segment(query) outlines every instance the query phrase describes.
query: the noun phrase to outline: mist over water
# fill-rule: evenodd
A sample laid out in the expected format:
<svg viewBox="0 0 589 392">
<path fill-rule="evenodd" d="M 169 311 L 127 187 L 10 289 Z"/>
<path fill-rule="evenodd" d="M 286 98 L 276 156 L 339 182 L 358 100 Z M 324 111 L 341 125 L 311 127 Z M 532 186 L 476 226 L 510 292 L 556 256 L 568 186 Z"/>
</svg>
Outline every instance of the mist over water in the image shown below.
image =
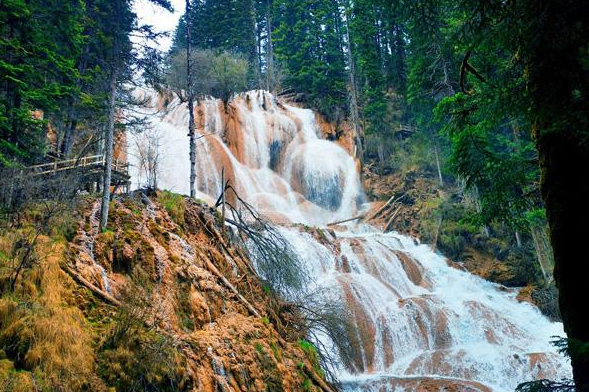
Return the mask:
<svg viewBox="0 0 589 392">
<path fill-rule="evenodd" d="M 352 223 L 334 230 L 323 230 L 324 238 L 320 240 L 292 223 L 319 226 L 356 216 L 366 207 L 356 162 L 347 151 L 336 143 L 323 139 L 313 111 L 281 103 L 265 91 L 252 91 L 237 96 L 226 114 L 221 101 L 210 99 L 201 102 L 195 112 L 199 137 L 197 145 L 197 181 L 201 199 L 217 200 L 222 187 L 221 170 L 241 197 L 278 225 L 281 232 L 297 252 L 314 285 L 340 299 L 352 315 L 350 336 L 357 355 L 349 362 L 339 358 L 334 344 L 325 337 L 324 347 L 332 347 L 338 364 L 338 374 L 346 391 L 364 391 L 423 390 L 439 390 L 449 384 L 458 385 L 458 390 L 512 390 L 521 382 L 544 378 L 557 379 L 570 376 L 570 366 L 549 343 L 551 336 L 564 336 L 561 324 L 549 322 L 533 305 L 516 301 L 517 293 L 449 266 L 443 257 L 408 237 L 393 233 L 383 233 L 370 226 Z M 158 187 L 185 194 L 189 193 L 189 146 L 187 134 L 188 114 L 187 105 L 172 97 L 163 111 L 164 98 L 150 90 L 139 90 L 137 94 L 148 101 L 146 110 L 156 114 L 150 117 L 151 132 L 160 136 Z M 134 185 L 142 185 L 146 175 L 137 165 L 137 139 L 129 134 L 129 151 Z"/>
</svg>

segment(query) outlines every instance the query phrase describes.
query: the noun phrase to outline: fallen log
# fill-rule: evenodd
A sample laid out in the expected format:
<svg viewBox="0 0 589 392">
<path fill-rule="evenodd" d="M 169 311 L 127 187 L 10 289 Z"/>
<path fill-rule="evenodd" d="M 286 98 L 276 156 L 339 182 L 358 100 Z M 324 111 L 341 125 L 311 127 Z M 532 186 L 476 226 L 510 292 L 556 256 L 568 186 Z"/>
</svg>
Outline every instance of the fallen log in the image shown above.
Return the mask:
<svg viewBox="0 0 589 392">
<path fill-rule="evenodd" d="M 305 371 L 320 388 L 325 392 L 335 392 L 327 383 L 327 382 L 320 377 L 307 363 L 303 362 L 303 366 Z"/>
<path fill-rule="evenodd" d="M 209 222 L 204 218 L 198 217 L 198 218 L 201 223 L 213 236 L 221 245 L 222 248 L 229 257 L 237 263 L 241 261 L 247 270 L 256 275 L 256 273 L 246 259 L 240 255 L 236 255 L 226 242 L 221 234 L 214 226 L 213 224 Z M 230 221 L 229 219 L 225 219 L 226 221 Z"/>
<path fill-rule="evenodd" d="M 364 223 L 375 218 L 379 215 L 392 203 L 392 205 L 393 205 L 407 194 L 407 192 L 404 193 L 404 194 L 399 197 L 395 199 L 395 195 L 391 196 L 387 202 L 382 206 L 374 213 L 368 216 L 364 219 Z"/>
<path fill-rule="evenodd" d="M 334 222 L 327 224 L 327 226 L 331 226 L 340 224 L 345 223 L 356 220 L 362 219 L 366 216 L 364 215 L 360 215 L 355 217 L 347 219 Z"/>
<path fill-rule="evenodd" d="M 228 288 L 238 297 L 239 301 L 243 303 L 247 308 L 251 314 L 257 317 L 262 317 L 257 310 L 242 296 L 234 285 L 230 283 L 228 279 L 212 264 L 208 258 L 204 258 L 207 269 L 219 278 L 224 284 Z"/>
<path fill-rule="evenodd" d="M 395 218 L 397 214 L 401 209 L 402 208 L 398 207 L 391 216 L 388 220 L 385 226 L 384 232 L 386 232 L 390 229 L 394 219 Z"/>
<path fill-rule="evenodd" d="M 61 268 L 73 278 L 77 282 L 87 288 L 93 293 L 97 296 L 104 301 L 116 306 L 121 306 L 121 302 L 109 294 L 103 291 L 91 283 L 74 270 L 68 265 L 62 265 Z"/>
<path fill-rule="evenodd" d="M 222 274 L 210 260 L 208 257 L 201 252 L 197 250 L 197 251 L 204 262 L 207 269 L 221 280 L 225 286 L 237 296 L 238 300 L 244 304 L 251 314 L 257 317 L 261 317 L 260 313 L 242 296 L 234 285 Z"/>
</svg>

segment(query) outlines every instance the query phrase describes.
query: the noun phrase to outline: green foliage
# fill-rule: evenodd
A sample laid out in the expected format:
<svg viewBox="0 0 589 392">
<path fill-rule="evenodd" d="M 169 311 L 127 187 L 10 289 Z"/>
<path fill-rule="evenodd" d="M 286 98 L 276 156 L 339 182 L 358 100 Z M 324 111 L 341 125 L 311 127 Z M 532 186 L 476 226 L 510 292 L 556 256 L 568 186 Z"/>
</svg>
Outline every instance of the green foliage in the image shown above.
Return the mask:
<svg viewBox="0 0 589 392">
<path fill-rule="evenodd" d="M 523 127 L 521 120 L 514 119 L 512 114 L 490 99 L 490 93 L 478 95 L 478 99 L 469 98 L 463 93 L 445 99 L 438 105 L 437 114 L 440 119 L 449 117 L 442 131 L 451 139 L 452 151 L 449 163 L 451 169 L 465 180 L 467 188 L 477 188 L 480 193 L 481 210 L 476 217 L 479 224 L 488 224 L 499 219 L 514 228 L 526 227 L 528 222 L 526 218 L 528 212 L 539 207 L 539 190 L 537 184 L 539 176 L 535 148 L 529 136 L 519 130 Z M 473 105 L 479 109 L 472 110 Z"/>
<path fill-rule="evenodd" d="M 17 162 L 33 162 L 44 150 L 44 120 L 40 111 L 34 117 L 33 112 L 37 110 L 48 112 L 57 110 L 60 104 L 75 92 L 75 81 L 77 73 L 74 60 L 79 53 L 83 42 L 82 27 L 79 21 L 84 10 L 84 5 L 80 0 L 60 1 L 35 1 L 9 0 L 0 3 L 0 166 L 10 166 Z"/>
<path fill-rule="evenodd" d="M 191 55 L 191 66 L 193 83 L 192 92 L 198 97 L 213 96 L 222 99 L 226 105 L 233 94 L 246 90 L 250 85 L 248 78 L 249 77 L 250 63 L 240 55 L 234 55 L 226 51 L 207 50 L 194 50 Z M 166 75 L 166 80 L 169 86 L 178 91 L 185 90 L 187 81 L 186 56 L 186 52 L 178 52 L 170 56 L 168 60 L 168 67 Z"/>
<path fill-rule="evenodd" d="M 222 52 L 212 58 L 212 63 L 210 77 L 214 82 L 212 90 L 213 95 L 221 98 L 226 105 L 232 94 L 246 89 L 248 85 L 247 80 L 248 64 L 246 60 L 233 56 L 227 52 Z"/>
<path fill-rule="evenodd" d="M 190 16 L 184 15 L 176 28 L 173 45 L 170 54 L 174 56 L 186 52 L 186 21 L 188 21 L 191 31 L 192 42 L 193 48 L 205 52 L 210 51 L 228 54 L 225 56 L 241 59 L 247 67 L 245 71 L 246 85 L 251 81 L 259 79 L 259 60 L 258 45 L 256 33 L 256 12 L 253 0 L 205 0 L 192 3 Z M 233 92 L 241 92 L 241 90 L 233 90 Z"/>
<path fill-rule="evenodd" d="M 157 57 L 153 51 L 147 51 L 139 58 L 130 42 L 129 35 L 136 27 L 136 16 L 131 9 L 132 2 L 127 0 L 91 0 L 39 1 L 8 0 L 0 2 L 0 167 L 11 167 L 38 162 L 43 158 L 46 148 L 46 134 L 50 126 L 57 135 L 57 150 L 70 155 L 76 139 L 83 136 L 87 139 L 92 131 L 85 130 L 84 135 L 77 135 L 77 126 L 83 123 L 88 129 L 104 120 L 106 112 L 107 80 L 115 70 L 119 81 L 130 78 L 133 70 L 158 68 L 150 66 Z M 169 0 L 150 0 L 156 4 L 170 8 Z M 147 35 L 152 33 L 144 26 L 140 33 Z M 144 72 L 145 79 L 154 78 Z"/>
</svg>

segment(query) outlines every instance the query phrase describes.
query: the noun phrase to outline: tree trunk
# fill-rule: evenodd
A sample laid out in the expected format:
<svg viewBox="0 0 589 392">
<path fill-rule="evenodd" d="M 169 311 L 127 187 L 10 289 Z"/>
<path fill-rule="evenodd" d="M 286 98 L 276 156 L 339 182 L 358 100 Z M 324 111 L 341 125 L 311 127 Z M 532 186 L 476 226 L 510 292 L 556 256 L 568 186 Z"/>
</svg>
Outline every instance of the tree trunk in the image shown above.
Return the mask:
<svg viewBox="0 0 589 392">
<path fill-rule="evenodd" d="M 589 271 L 586 242 L 587 230 L 580 228 L 589 222 L 589 179 L 587 175 L 589 168 L 589 147 L 582 145 L 582 141 L 568 134 L 552 133 L 539 137 L 537 144 L 539 153 L 541 173 L 541 191 L 546 207 L 555 262 L 554 276 L 559 292 L 559 304 L 565 330 L 569 339 L 569 348 L 577 392 L 589 392 L 589 362 L 587 353 L 580 353 L 582 346 L 589 346 L 589 320 L 587 316 L 587 294 L 586 287 Z"/>
<path fill-rule="evenodd" d="M 554 263 L 551 248 L 548 239 L 547 227 L 544 223 L 543 225 L 533 225 L 530 227 L 530 231 L 537 258 L 546 286 L 548 286 L 552 281 L 551 271 L 553 273 Z"/>
<path fill-rule="evenodd" d="M 359 160 L 361 165 L 363 164 L 363 158 L 364 152 L 359 122 L 358 99 L 358 91 L 356 81 L 355 65 L 352 50 L 352 44 L 350 38 L 348 16 L 346 13 L 345 20 L 345 29 L 347 50 L 349 67 L 349 85 L 350 92 L 349 96 L 350 102 L 350 115 L 353 127 L 356 147 L 356 156 Z M 362 175 L 362 170 L 360 174 Z"/>
<path fill-rule="evenodd" d="M 261 66 L 258 47 L 259 43 L 257 39 L 256 16 L 256 12 L 254 2 L 250 1 L 248 5 L 249 10 L 247 11 L 250 16 L 250 21 L 251 37 L 255 38 L 251 46 L 251 51 L 250 56 L 252 64 L 255 70 L 255 75 L 257 82 L 257 88 L 261 89 L 263 85 L 262 80 Z"/>
<path fill-rule="evenodd" d="M 63 141 L 61 151 L 62 155 L 66 158 L 70 156 L 72 151 L 74 140 L 74 133 L 77 126 L 77 121 L 74 117 L 73 112 L 76 110 L 72 107 L 70 110 L 71 114 L 68 115 L 69 120 L 68 120 Z"/>
<path fill-rule="evenodd" d="M 106 129 L 105 148 L 105 154 L 104 171 L 102 189 L 102 196 L 100 220 L 99 228 L 102 232 L 105 229 L 108 222 L 108 217 L 110 198 L 110 188 L 112 172 L 112 161 L 114 141 L 114 130 L 116 105 L 115 101 L 116 91 L 116 85 L 117 75 L 116 66 L 113 65 L 111 73 L 109 89 L 109 97 L 108 124 Z"/>
<path fill-rule="evenodd" d="M 190 23 L 186 22 L 186 26 L 187 48 L 186 46 L 187 62 L 187 88 L 188 100 L 189 122 L 189 130 L 188 135 L 190 139 L 190 150 L 189 154 L 190 164 L 190 197 L 195 199 L 196 195 L 196 140 L 195 125 L 194 112 L 194 98 L 192 88 L 191 53 L 191 36 Z M 189 15 L 190 11 L 190 1 L 186 0 L 186 15 Z"/>
<path fill-rule="evenodd" d="M 533 102 L 532 111 L 533 119 L 532 134 L 537 147 L 541 174 L 540 187 L 546 209 L 555 264 L 554 275 L 559 292 L 559 302 L 564 329 L 568 337 L 568 348 L 577 392 L 589 392 L 589 325 L 586 284 L 589 274 L 586 241 L 589 218 L 589 72 L 585 63 L 589 30 L 589 9 L 585 0 L 572 0 L 565 2 L 554 0 L 528 0 L 527 4 L 533 26 L 533 40 L 529 42 L 529 53 L 526 62 L 526 87 Z"/>
<path fill-rule="evenodd" d="M 434 151 L 437 169 L 439 180 L 440 187 L 443 188 L 444 186 L 443 175 L 442 177 L 441 166 L 439 156 L 438 148 L 437 145 L 434 145 Z"/>
<path fill-rule="evenodd" d="M 518 248 L 521 248 L 522 246 L 521 236 L 519 230 L 515 230 L 515 234 L 516 244 Z"/>
<path fill-rule="evenodd" d="M 267 47 L 266 60 L 267 86 L 267 90 L 271 92 L 275 92 L 276 86 L 273 51 L 272 34 L 271 4 L 271 0 L 267 0 Z"/>
<path fill-rule="evenodd" d="M 76 105 L 78 104 L 78 100 L 75 96 L 70 103 L 70 106 L 68 112 L 68 119 L 65 134 L 61 148 L 61 152 L 66 159 L 71 155 L 74 143 L 74 135 L 78 124 L 77 115 L 77 110 Z M 81 89 L 83 84 L 81 75 L 85 74 L 87 67 L 88 59 L 90 52 L 90 44 L 87 43 L 81 56 L 78 68 L 79 76 L 76 81 L 76 88 Z"/>
</svg>

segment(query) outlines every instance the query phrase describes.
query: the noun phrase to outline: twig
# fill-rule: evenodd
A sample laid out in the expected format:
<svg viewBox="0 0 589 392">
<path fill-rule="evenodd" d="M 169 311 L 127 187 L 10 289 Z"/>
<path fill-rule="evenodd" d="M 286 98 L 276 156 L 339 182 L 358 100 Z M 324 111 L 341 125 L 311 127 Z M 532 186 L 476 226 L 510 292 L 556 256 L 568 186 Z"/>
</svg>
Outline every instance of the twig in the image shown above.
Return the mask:
<svg viewBox="0 0 589 392">
<path fill-rule="evenodd" d="M 261 317 L 259 312 L 241 295 L 237 289 L 214 265 L 206 256 L 199 252 L 201 257 L 205 262 L 205 264 L 208 270 L 215 275 L 224 283 L 226 287 L 230 289 L 246 307 L 250 312 L 253 315 L 257 317 Z"/>
</svg>

